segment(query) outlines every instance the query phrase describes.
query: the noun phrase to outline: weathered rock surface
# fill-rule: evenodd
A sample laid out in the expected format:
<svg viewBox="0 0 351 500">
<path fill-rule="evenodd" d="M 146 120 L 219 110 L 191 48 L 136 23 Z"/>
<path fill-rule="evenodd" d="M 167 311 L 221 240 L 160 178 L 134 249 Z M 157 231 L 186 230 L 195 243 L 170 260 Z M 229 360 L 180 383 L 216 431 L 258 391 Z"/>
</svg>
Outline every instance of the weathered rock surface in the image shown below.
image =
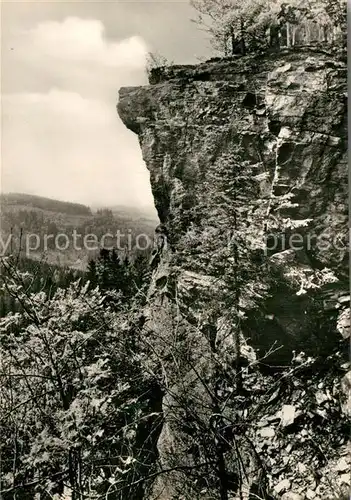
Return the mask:
<svg viewBox="0 0 351 500">
<path fill-rule="evenodd" d="M 343 288 L 348 275 L 347 229 L 348 209 L 347 203 L 348 195 L 346 145 L 347 138 L 346 119 L 346 69 L 344 63 L 335 61 L 323 53 L 292 53 L 270 55 L 266 58 L 250 57 L 242 59 L 210 62 L 197 66 L 167 68 L 154 85 L 147 87 L 121 89 L 118 110 L 127 127 L 138 133 L 145 163 L 150 172 L 152 189 L 160 219 L 168 228 L 172 248 L 177 252 L 182 245 L 198 247 L 193 253 L 193 262 L 179 258 L 180 267 L 188 273 L 199 267 L 202 256 L 201 245 L 207 220 L 211 219 L 211 205 L 209 201 L 215 194 L 213 186 L 207 182 L 208 174 L 225 155 L 239 153 L 243 159 L 257 166 L 257 175 L 268 175 L 261 183 L 258 192 L 270 215 L 267 231 L 277 216 L 295 221 L 310 220 L 303 252 L 295 252 L 287 259 L 291 242 L 287 241 L 281 255 L 273 248 L 274 258 L 277 263 L 282 262 L 286 273 L 290 267 L 302 266 L 308 274 L 309 268 L 331 268 L 340 280 L 336 288 Z M 289 298 L 276 294 L 267 304 L 268 313 L 275 313 L 275 319 L 268 324 L 279 338 L 289 342 L 289 349 L 300 338 L 300 344 L 318 344 L 318 339 L 306 316 L 306 301 L 304 297 Z M 267 324 L 257 325 L 257 335 L 266 336 Z M 287 193 L 294 194 L 290 202 L 278 203 L 280 198 Z M 194 281 L 207 279 L 207 287 L 211 289 L 211 277 L 200 277 Z M 326 296 L 330 296 L 332 285 L 324 287 Z M 205 261 L 199 274 L 204 275 Z M 189 281 L 189 276 L 180 279 Z M 308 328 L 307 339 L 304 334 Z"/>
<path fill-rule="evenodd" d="M 180 387 L 205 403 L 210 398 L 203 386 L 211 380 L 218 356 L 228 366 L 238 353 L 238 347 L 230 335 L 230 328 L 219 303 L 215 320 L 210 318 L 213 302 L 224 287 L 214 261 L 223 242 L 216 239 L 223 224 L 223 214 L 213 200 L 226 195 L 212 179 L 216 169 L 233 158 L 241 158 L 243 174 L 254 171 L 255 187 L 243 194 L 242 207 L 250 207 L 254 199 L 260 199 L 248 216 L 251 228 L 261 243 L 269 243 L 267 273 L 274 272 L 281 277 L 278 285 L 264 280 L 264 291 L 255 289 L 262 298 L 259 307 L 248 299 L 241 301 L 243 310 L 241 349 L 247 350 L 244 356 L 252 365 L 274 345 L 282 347 L 267 357 L 267 363 L 281 365 L 291 361 L 292 350 L 303 351 L 309 356 L 325 357 L 345 340 L 348 302 L 342 299 L 348 292 L 348 195 L 346 102 L 346 65 L 327 54 L 312 51 L 288 51 L 262 56 L 210 61 L 196 66 L 178 66 L 154 72 L 149 87 L 122 88 L 119 95 L 118 112 L 126 126 L 138 135 L 145 163 L 150 173 L 151 185 L 159 218 L 167 230 L 167 246 L 159 250 L 159 264 L 155 271 L 145 314 L 145 332 L 160 358 L 165 379 L 171 394 L 164 401 L 165 425 L 158 443 L 162 467 L 185 465 L 191 467 L 196 461 L 183 427 L 186 411 L 178 413 L 178 420 L 169 418 Z M 160 499 L 182 498 L 175 488 L 174 474 L 160 478 L 155 490 Z M 173 361 L 180 349 L 187 353 L 187 363 L 182 366 Z M 184 487 L 184 498 L 198 498 L 195 492 Z M 256 291 L 250 281 L 246 286 L 248 296 Z M 283 478 L 285 486 L 291 480 Z"/>
</svg>

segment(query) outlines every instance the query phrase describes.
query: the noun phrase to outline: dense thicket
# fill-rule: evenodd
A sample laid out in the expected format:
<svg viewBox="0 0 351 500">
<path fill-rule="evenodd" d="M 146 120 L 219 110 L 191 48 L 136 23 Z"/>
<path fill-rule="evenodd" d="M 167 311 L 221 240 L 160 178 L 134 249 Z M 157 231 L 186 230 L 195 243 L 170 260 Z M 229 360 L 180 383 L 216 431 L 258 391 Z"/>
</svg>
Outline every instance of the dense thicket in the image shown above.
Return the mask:
<svg viewBox="0 0 351 500">
<path fill-rule="evenodd" d="M 320 42 L 345 46 L 347 30 L 347 4 L 345 0 L 311 0 L 307 2 L 302 0 L 191 0 L 191 4 L 196 10 L 198 14 L 195 22 L 209 33 L 213 47 L 224 55 L 240 53 L 244 54 L 248 51 L 252 51 L 269 47 L 290 46 Z"/>
<path fill-rule="evenodd" d="M 38 288 L 35 274 L 21 269 L 15 259 L 8 257 L 2 260 L 2 292 L 11 297 L 13 310 L 0 320 L 1 379 L 0 408 L 2 455 L 2 498 L 33 499 L 36 492 L 41 494 L 40 498 L 50 498 L 68 488 L 72 499 L 97 498 L 110 494 L 112 498 L 139 498 L 142 485 L 138 480 L 142 471 L 145 475 L 154 462 L 154 443 L 149 434 L 150 425 L 156 425 L 159 415 L 155 409 L 155 375 L 147 370 L 141 354 L 138 325 L 139 308 L 143 303 L 147 285 L 145 259 L 139 256 L 134 262 L 119 259 L 116 253 L 104 251 L 90 269 L 95 284 L 78 280 L 53 290 L 44 285 Z"/>
</svg>

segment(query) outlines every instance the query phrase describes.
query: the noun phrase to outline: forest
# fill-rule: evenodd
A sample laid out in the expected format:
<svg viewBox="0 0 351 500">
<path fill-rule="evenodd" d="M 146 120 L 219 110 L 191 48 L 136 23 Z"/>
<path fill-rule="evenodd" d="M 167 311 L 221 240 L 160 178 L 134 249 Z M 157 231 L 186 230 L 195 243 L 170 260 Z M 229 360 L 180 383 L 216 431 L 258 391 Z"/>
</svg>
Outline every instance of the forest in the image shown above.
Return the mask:
<svg viewBox="0 0 351 500">
<path fill-rule="evenodd" d="M 81 271 L 86 271 L 89 261 L 97 256 L 98 249 L 84 245 L 84 237 L 88 235 L 94 235 L 99 244 L 105 235 L 106 246 L 117 246 L 116 234 L 120 234 L 120 251 L 131 252 L 135 245 L 137 236 L 143 234 L 152 241 L 155 228 L 158 222 L 156 215 L 148 213 L 144 215 L 139 211 L 123 207 L 99 208 L 92 212 L 90 208 L 72 203 L 66 203 L 56 200 L 22 194 L 6 194 L 0 199 L 1 213 L 1 227 L 2 247 L 1 252 L 6 254 L 11 253 L 40 261 L 44 261 L 48 264 L 74 268 Z"/>
</svg>

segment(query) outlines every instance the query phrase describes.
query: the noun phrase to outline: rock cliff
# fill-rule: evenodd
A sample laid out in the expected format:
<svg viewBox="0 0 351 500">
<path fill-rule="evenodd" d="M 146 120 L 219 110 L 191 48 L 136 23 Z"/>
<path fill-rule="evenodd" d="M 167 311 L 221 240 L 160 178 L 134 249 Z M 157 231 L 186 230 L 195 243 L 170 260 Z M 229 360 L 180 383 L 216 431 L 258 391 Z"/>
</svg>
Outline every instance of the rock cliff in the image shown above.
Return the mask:
<svg viewBox="0 0 351 500">
<path fill-rule="evenodd" d="M 152 492 L 160 498 L 237 498 L 239 489 L 266 499 L 268 494 L 276 498 L 328 498 L 347 483 L 344 470 L 325 480 L 328 468 L 344 453 L 343 425 L 333 413 L 341 397 L 342 423 L 348 411 L 342 393 L 347 380 L 347 340 L 349 336 L 347 120 L 346 65 L 325 52 L 307 48 L 239 58 L 215 59 L 195 66 L 175 66 L 153 70 L 148 87 L 120 89 L 118 112 L 125 125 L 138 135 L 161 224 L 153 259 L 153 279 L 143 317 L 144 336 L 164 385 L 164 424 L 158 441 L 159 467 L 173 471 L 158 475 Z M 212 448 L 219 481 L 207 470 Z M 225 440 L 218 428 L 231 428 Z M 322 429 L 329 426 L 332 430 L 327 438 Z M 218 445 L 221 438 L 227 446 Z"/>
</svg>

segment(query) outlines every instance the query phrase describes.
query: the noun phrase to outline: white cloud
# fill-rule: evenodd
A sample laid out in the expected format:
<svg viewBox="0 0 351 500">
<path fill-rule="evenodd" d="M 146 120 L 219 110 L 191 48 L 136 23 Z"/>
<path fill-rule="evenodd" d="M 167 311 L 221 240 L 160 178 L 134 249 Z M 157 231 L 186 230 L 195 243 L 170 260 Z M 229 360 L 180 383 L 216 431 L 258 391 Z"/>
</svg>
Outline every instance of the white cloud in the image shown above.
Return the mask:
<svg viewBox="0 0 351 500">
<path fill-rule="evenodd" d="M 79 18 L 70 17 L 61 22 L 51 21 L 42 23 L 30 30 L 23 32 L 23 36 L 28 38 L 31 42 L 33 54 L 39 57 L 46 56 L 67 61 L 84 62 L 96 62 L 100 65 L 116 67 L 139 67 L 145 65 L 145 57 L 147 50 L 146 44 L 140 37 L 136 36 L 117 42 L 108 42 L 104 37 L 105 28 L 102 22 L 98 20 L 83 20 Z"/>
<path fill-rule="evenodd" d="M 121 85 L 143 84 L 145 80 L 144 70 L 146 46 L 142 39 L 135 37 L 111 42 L 104 39 L 104 27 L 100 21 L 69 18 L 61 23 L 48 21 L 18 35 L 11 65 L 6 69 L 7 89 L 13 79 L 13 89 L 2 97 L 3 130 L 2 145 L 2 190 L 7 191 L 21 191 L 87 203 L 126 204 L 144 205 L 152 203 L 148 173 L 142 159 L 137 137 L 127 130 L 119 119 L 115 108 L 118 89 Z M 22 87 L 18 90 L 16 86 L 20 79 Z"/>
<path fill-rule="evenodd" d="M 61 91 L 56 89 L 46 94 L 17 94 L 7 95 L 3 100 L 3 136 L 2 159 L 5 168 L 2 173 L 3 188 L 7 191 L 23 191 L 70 200 L 77 200 L 85 203 L 128 204 L 142 205 L 151 200 L 148 176 L 136 140 L 118 121 L 113 107 L 96 100 L 82 98 L 79 94 Z"/>
</svg>

